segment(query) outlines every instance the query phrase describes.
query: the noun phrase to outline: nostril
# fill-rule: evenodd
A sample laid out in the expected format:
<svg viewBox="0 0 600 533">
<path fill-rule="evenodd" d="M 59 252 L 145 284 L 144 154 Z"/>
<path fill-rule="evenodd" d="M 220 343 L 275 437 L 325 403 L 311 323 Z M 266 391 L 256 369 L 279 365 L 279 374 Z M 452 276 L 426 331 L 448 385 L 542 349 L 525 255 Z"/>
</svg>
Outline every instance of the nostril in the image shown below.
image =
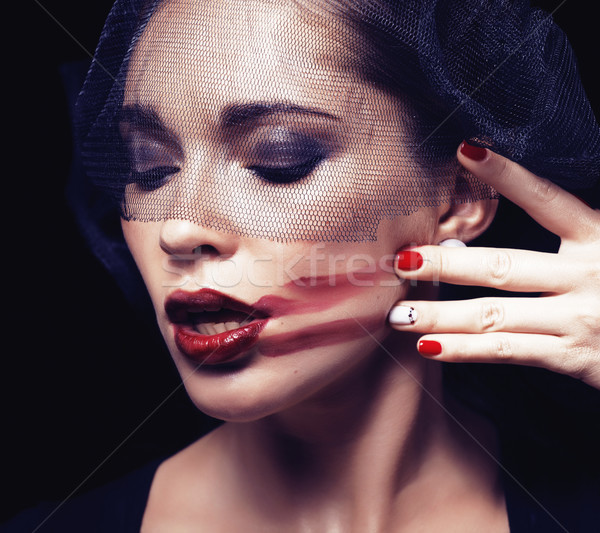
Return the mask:
<svg viewBox="0 0 600 533">
<path fill-rule="evenodd" d="M 202 257 L 215 257 L 221 255 L 218 250 L 214 246 L 210 245 L 202 245 L 193 249 L 193 254 L 198 255 Z"/>
<path fill-rule="evenodd" d="M 239 239 L 231 234 L 212 230 L 186 220 L 174 219 L 170 218 L 163 221 L 160 226 L 159 243 L 162 250 L 169 255 L 187 256 L 190 261 L 200 259 L 213 260 L 233 255 L 236 251 Z"/>
</svg>

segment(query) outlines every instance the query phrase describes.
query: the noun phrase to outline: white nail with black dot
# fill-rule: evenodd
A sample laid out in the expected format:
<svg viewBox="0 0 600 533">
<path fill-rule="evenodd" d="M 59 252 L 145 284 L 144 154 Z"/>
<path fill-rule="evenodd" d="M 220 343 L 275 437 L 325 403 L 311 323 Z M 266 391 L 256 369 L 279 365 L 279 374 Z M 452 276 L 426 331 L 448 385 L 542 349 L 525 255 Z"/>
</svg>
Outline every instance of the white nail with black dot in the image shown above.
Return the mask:
<svg viewBox="0 0 600 533">
<path fill-rule="evenodd" d="M 391 311 L 389 316 L 389 320 L 392 325 L 396 325 L 400 326 L 405 325 L 413 325 L 416 321 L 418 317 L 417 311 L 413 307 L 405 306 L 395 306 Z"/>
</svg>

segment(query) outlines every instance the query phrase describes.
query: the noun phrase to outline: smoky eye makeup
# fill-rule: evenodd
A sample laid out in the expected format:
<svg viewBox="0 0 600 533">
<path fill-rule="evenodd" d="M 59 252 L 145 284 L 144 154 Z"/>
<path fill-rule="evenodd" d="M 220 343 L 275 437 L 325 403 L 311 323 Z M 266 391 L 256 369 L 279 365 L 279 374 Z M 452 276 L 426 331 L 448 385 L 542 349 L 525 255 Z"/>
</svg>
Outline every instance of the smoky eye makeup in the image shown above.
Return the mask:
<svg viewBox="0 0 600 533">
<path fill-rule="evenodd" d="M 294 183 L 307 177 L 328 157 L 331 150 L 326 141 L 310 134 L 297 132 L 281 126 L 264 130 L 259 133 L 251 144 L 248 155 L 250 163 L 244 166 L 255 174 L 267 182 L 278 184 Z"/>
<path fill-rule="evenodd" d="M 332 125 L 340 123 L 337 118 L 315 111 L 291 112 L 287 107 L 284 113 L 277 107 L 261 105 L 236 107 L 229 109 L 226 120 L 222 118 L 216 136 L 203 140 L 228 159 L 267 183 L 281 185 L 297 183 L 311 176 L 321 163 L 338 150 L 337 137 Z M 129 183 L 134 184 L 143 190 L 150 191 L 166 185 L 182 168 L 186 157 L 177 133 L 167 128 L 151 106 L 135 104 L 123 107 L 120 132 L 128 157 L 128 169 Z"/>
<path fill-rule="evenodd" d="M 129 156 L 130 181 L 136 184 L 145 190 L 152 190 L 163 186 L 169 179 L 173 175 L 180 171 L 180 167 L 177 163 L 177 160 L 170 154 L 168 149 L 161 142 L 154 139 L 141 137 L 137 138 L 135 136 L 127 143 Z"/>
<path fill-rule="evenodd" d="M 122 137 L 127 155 L 128 165 L 129 182 L 137 185 L 144 190 L 155 190 L 168 182 L 171 176 L 179 172 L 181 168 L 179 155 L 172 150 L 168 143 L 161 139 L 160 135 L 152 134 L 134 129 L 127 131 L 127 128 L 123 128 Z"/>
<path fill-rule="evenodd" d="M 182 153 L 178 142 L 170 131 L 166 128 L 152 109 L 142 106 L 134 105 L 122 108 L 119 127 L 121 139 L 124 145 L 128 161 L 129 183 L 135 184 L 143 190 L 149 191 L 159 188 L 169 181 L 170 177 L 181 170 Z"/>
</svg>

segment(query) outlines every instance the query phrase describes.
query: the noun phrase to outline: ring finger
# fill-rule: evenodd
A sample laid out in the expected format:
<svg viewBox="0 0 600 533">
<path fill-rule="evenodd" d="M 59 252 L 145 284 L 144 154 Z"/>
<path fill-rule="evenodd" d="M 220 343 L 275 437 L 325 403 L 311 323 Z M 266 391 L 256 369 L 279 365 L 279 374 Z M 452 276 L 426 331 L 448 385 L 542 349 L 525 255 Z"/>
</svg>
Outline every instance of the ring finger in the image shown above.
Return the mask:
<svg viewBox="0 0 600 533">
<path fill-rule="evenodd" d="M 403 331 L 408 330 L 423 333 L 478 333 L 497 332 L 534 333 L 556 335 L 562 335 L 568 333 L 569 325 L 563 318 L 570 315 L 559 295 L 540 298 L 485 298 L 457 301 L 411 301 L 401 302 L 392 309 L 389 316 L 390 325 L 395 329 Z"/>
</svg>

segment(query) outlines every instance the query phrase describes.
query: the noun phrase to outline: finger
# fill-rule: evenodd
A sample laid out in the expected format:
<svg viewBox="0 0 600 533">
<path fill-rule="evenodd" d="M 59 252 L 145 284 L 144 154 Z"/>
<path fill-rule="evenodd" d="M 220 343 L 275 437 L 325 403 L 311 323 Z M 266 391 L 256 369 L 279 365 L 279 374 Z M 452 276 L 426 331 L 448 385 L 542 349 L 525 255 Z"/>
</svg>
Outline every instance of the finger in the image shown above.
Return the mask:
<svg viewBox="0 0 600 533">
<path fill-rule="evenodd" d="M 470 334 L 448 334 L 422 337 L 417 344 L 418 351 L 423 356 L 446 362 L 460 362 L 510 364 L 542 367 L 555 372 L 566 374 L 580 378 L 582 370 L 582 364 L 580 360 L 569 352 L 567 341 L 563 337 L 521 333 L 513 333 L 496 332 L 476 335 Z"/>
<path fill-rule="evenodd" d="M 389 315 L 390 326 L 401 331 L 412 331 L 422 333 L 467 333 L 512 332 L 557 335 L 568 334 L 573 325 L 565 317 L 578 316 L 575 312 L 566 308 L 562 297 L 546 297 L 542 298 L 480 298 L 471 300 L 434 302 L 430 301 L 403 301 L 392 309 Z"/>
<path fill-rule="evenodd" d="M 537 176 L 518 164 L 487 149 L 479 149 L 462 142 L 458 152 L 459 162 L 480 180 L 490 185 L 501 194 L 524 209 L 530 216 L 547 229 L 564 239 L 583 241 L 596 240 L 600 237 L 600 212 L 593 210 L 577 198 L 550 181 Z"/>
<path fill-rule="evenodd" d="M 523 250 L 492 248 L 449 248 L 438 246 L 424 246 L 406 251 L 399 252 L 395 264 L 397 275 L 405 279 L 417 279 L 454 284 L 489 287 L 511 291 L 532 292 L 565 292 L 571 289 L 581 277 L 587 274 L 588 265 L 586 261 L 574 261 L 562 255 Z"/>
</svg>

